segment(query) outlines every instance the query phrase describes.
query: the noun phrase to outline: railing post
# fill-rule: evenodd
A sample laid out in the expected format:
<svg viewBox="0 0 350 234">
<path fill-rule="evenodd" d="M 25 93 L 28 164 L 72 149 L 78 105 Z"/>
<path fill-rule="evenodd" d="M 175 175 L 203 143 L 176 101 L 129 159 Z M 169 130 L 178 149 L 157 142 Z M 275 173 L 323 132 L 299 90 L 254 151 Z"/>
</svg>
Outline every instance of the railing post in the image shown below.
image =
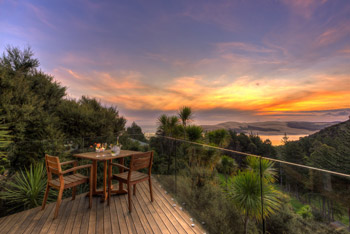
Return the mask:
<svg viewBox="0 0 350 234">
<path fill-rule="evenodd" d="M 263 192 L 263 178 L 262 165 L 261 160 L 262 162 L 262 156 L 260 156 L 260 181 L 261 197 L 261 213 L 262 211 L 261 215 L 263 228 L 263 234 L 267 233 L 266 232 L 266 228 L 264 216 L 264 209 Z"/>
</svg>

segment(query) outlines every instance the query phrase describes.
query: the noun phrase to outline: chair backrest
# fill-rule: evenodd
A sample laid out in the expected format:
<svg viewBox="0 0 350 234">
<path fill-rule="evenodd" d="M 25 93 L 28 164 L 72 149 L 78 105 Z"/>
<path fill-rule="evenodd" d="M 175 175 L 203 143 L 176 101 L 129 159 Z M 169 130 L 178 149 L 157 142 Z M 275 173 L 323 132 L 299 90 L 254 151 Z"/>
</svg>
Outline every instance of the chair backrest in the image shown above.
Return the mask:
<svg viewBox="0 0 350 234">
<path fill-rule="evenodd" d="M 62 172 L 61 167 L 60 161 L 58 157 L 54 156 L 51 156 L 46 154 L 45 157 L 45 162 L 47 171 L 48 179 L 51 180 L 52 178 L 52 174 L 55 174 L 61 177 L 60 174 Z"/>
<path fill-rule="evenodd" d="M 130 172 L 146 168 L 150 169 L 149 170 L 149 176 L 151 173 L 151 171 L 153 159 L 153 151 L 149 151 L 149 152 L 137 154 L 132 155 L 130 165 Z"/>
</svg>

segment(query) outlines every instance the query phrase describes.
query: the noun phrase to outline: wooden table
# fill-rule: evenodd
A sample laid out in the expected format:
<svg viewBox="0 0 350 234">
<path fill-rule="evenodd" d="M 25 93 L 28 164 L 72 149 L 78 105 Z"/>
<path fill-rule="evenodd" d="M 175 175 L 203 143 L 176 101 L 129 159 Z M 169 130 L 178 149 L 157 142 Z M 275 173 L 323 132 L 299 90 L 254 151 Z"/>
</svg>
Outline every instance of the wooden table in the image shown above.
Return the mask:
<svg viewBox="0 0 350 234">
<path fill-rule="evenodd" d="M 108 196 L 107 189 L 107 162 L 112 162 L 113 159 L 119 159 L 119 163 L 123 165 L 124 165 L 124 158 L 127 157 L 132 156 L 130 155 L 141 153 L 141 152 L 125 150 L 121 150 L 120 154 L 112 157 L 110 149 L 106 151 L 102 152 L 90 152 L 74 154 L 73 156 L 79 158 L 92 160 L 93 170 L 93 190 L 92 192 L 94 196 L 102 194 L 102 201 L 106 200 Z M 103 189 L 101 190 L 97 190 L 97 162 L 99 161 L 104 163 L 104 166 Z M 127 193 L 127 191 L 123 189 L 123 184 L 119 182 L 119 188 L 116 190 L 112 190 L 113 195 L 114 194 L 123 194 Z M 120 172 L 122 172 L 125 170 L 123 168 L 119 168 Z"/>
</svg>

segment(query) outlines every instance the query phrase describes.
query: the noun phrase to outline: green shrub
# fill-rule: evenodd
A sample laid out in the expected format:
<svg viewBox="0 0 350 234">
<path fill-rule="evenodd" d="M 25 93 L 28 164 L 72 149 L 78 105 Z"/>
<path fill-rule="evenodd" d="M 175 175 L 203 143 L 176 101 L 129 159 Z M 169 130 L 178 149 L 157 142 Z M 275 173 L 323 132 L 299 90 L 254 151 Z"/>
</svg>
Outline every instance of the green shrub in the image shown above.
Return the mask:
<svg viewBox="0 0 350 234">
<path fill-rule="evenodd" d="M 311 219 L 313 217 L 311 207 L 308 205 L 303 206 L 298 212 L 297 210 L 297 214 L 301 215 L 304 219 Z"/>
<path fill-rule="evenodd" d="M 21 170 L 14 175 L 12 179 L 5 184 L 4 190 L 0 194 L 0 199 L 5 200 L 6 205 L 11 205 L 11 208 L 8 209 L 12 211 L 32 208 L 41 205 L 44 195 L 46 187 L 46 175 L 43 164 L 36 164 L 30 166 L 29 171 L 27 168 L 25 171 Z M 51 200 L 50 197 L 49 195 L 49 200 Z"/>
</svg>

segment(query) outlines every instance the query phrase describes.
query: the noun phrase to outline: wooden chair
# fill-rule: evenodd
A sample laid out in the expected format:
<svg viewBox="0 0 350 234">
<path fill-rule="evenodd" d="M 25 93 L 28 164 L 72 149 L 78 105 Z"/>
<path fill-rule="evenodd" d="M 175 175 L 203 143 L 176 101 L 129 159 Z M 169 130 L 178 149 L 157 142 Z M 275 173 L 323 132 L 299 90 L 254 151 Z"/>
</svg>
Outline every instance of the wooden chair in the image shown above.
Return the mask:
<svg viewBox="0 0 350 234">
<path fill-rule="evenodd" d="M 68 188 L 72 188 L 72 200 L 76 199 L 75 198 L 76 192 L 76 186 L 85 183 L 90 182 L 89 203 L 90 209 L 92 205 L 92 165 L 90 164 L 85 165 L 77 166 L 77 161 L 74 160 L 60 163 L 59 158 L 54 156 L 45 155 L 45 161 L 47 172 L 48 179 L 44 198 L 42 206 L 42 211 L 45 207 L 50 187 L 57 189 L 59 192 L 56 204 L 56 208 L 54 216 L 55 219 L 57 217 L 62 198 L 63 190 Z M 76 171 L 84 168 L 90 168 L 90 176 L 84 176 L 76 172 Z M 73 164 L 73 168 L 63 171 L 62 172 L 61 166 L 68 164 Z M 59 177 L 56 179 L 52 179 L 52 174 L 55 174 Z M 71 171 L 74 174 L 70 175 L 64 176 L 64 174 L 70 173 Z"/>
<path fill-rule="evenodd" d="M 136 154 L 131 156 L 130 168 L 128 168 L 123 165 L 116 163 L 110 163 L 109 166 L 108 194 L 108 205 L 110 201 L 112 186 L 112 179 L 115 179 L 119 181 L 119 183 L 127 183 L 129 212 L 131 212 L 131 187 L 133 184 L 133 195 L 137 194 L 136 193 L 136 184 L 147 180 L 149 181 L 149 185 L 151 201 L 153 202 L 152 184 L 151 177 L 151 171 L 153 159 L 153 151 L 144 153 Z M 116 166 L 123 170 L 127 170 L 128 171 L 117 174 L 112 175 L 112 166 Z M 148 168 L 148 173 L 142 173 L 137 170 Z"/>
</svg>

